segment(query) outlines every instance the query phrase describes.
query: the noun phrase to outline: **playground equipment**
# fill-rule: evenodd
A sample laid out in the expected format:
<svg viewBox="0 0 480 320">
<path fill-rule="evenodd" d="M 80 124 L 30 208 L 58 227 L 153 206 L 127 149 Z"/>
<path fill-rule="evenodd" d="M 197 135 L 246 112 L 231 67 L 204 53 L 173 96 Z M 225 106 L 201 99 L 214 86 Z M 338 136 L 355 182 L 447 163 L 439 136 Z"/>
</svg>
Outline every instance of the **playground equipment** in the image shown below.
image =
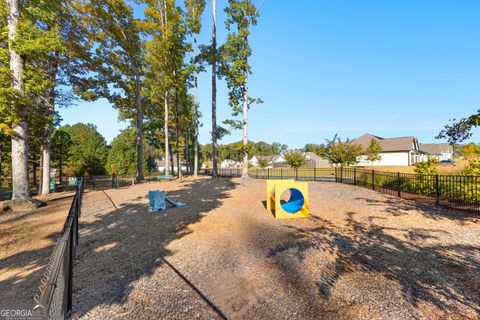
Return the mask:
<svg viewBox="0 0 480 320">
<path fill-rule="evenodd" d="M 165 191 L 155 190 L 153 191 L 149 191 L 148 196 L 149 201 L 149 205 L 148 207 L 149 211 L 158 212 L 162 211 L 167 209 L 166 205 L 168 204 L 172 206 L 173 207 L 184 207 L 185 205 L 184 203 L 176 202 L 167 197 Z"/>
<path fill-rule="evenodd" d="M 267 196 L 267 210 L 272 211 L 277 219 L 304 218 L 308 217 L 308 182 L 296 182 L 293 180 L 267 180 L 266 188 Z M 284 194 L 289 193 L 289 199 L 286 201 L 282 200 Z"/>
</svg>

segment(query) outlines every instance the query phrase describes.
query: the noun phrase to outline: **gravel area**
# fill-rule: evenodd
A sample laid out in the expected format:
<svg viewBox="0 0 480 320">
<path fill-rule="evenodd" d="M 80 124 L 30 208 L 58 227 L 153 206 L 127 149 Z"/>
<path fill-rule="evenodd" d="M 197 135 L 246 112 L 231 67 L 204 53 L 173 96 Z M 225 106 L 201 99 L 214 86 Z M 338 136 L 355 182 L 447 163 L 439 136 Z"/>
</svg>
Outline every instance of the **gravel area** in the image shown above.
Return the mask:
<svg viewBox="0 0 480 320">
<path fill-rule="evenodd" d="M 480 319 L 480 218 L 462 212 L 433 207 L 342 184 L 315 182 L 309 183 L 311 217 L 307 219 L 277 220 L 264 207 L 265 181 L 250 179 L 247 187 L 241 187 L 237 179 L 188 179 L 181 182 L 146 183 L 122 189 L 86 193 L 83 203 L 79 248 L 74 281 L 74 318 L 89 319 L 395 319 Z M 156 189 L 166 190 L 169 196 L 187 204 L 186 208 L 170 208 L 164 213 L 152 213 L 147 210 L 147 191 Z"/>
<path fill-rule="evenodd" d="M 60 235 L 75 193 L 69 192 L 51 194 L 47 196 L 37 197 L 48 204 L 44 207 L 24 212 L 15 212 L 11 211 L 0 213 L 0 303 L 33 303 L 34 295 L 38 294 L 38 289 L 47 264 L 55 243 Z"/>
</svg>

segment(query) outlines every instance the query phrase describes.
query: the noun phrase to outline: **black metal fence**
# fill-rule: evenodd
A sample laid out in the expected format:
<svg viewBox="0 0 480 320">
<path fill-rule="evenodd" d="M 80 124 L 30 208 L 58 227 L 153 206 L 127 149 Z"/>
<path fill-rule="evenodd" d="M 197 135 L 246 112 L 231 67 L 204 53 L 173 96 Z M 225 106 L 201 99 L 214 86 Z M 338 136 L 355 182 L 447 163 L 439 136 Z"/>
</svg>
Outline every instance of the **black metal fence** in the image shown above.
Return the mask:
<svg viewBox="0 0 480 320">
<path fill-rule="evenodd" d="M 73 269 L 76 250 L 78 243 L 78 223 L 81 213 L 81 209 L 84 186 L 84 180 L 80 178 L 79 183 L 60 237 L 57 241 L 47 266 L 45 275 L 39 288 L 39 293 L 35 298 L 38 308 L 42 308 L 48 316 L 49 319 L 63 319 L 67 317 L 72 308 L 72 291 Z"/>
<path fill-rule="evenodd" d="M 349 167 L 336 169 L 336 181 L 368 188 L 384 193 L 410 199 L 418 200 L 461 210 L 480 212 L 480 192 L 479 177 L 475 176 L 457 175 L 434 175 L 386 172 Z"/>
<path fill-rule="evenodd" d="M 249 177 L 259 179 L 291 179 L 307 181 L 328 181 L 349 184 L 370 189 L 391 195 L 448 207 L 461 210 L 480 212 L 480 178 L 476 176 L 454 175 L 429 175 L 379 171 L 362 168 L 350 167 L 332 167 L 330 168 L 301 168 L 297 169 L 285 168 L 260 169 L 254 168 L 249 169 Z M 240 177 L 243 169 L 219 169 L 217 174 L 221 177 Z M 211 171 L 204 171 L 204 174 L 211 174 Z"/>
</svg>

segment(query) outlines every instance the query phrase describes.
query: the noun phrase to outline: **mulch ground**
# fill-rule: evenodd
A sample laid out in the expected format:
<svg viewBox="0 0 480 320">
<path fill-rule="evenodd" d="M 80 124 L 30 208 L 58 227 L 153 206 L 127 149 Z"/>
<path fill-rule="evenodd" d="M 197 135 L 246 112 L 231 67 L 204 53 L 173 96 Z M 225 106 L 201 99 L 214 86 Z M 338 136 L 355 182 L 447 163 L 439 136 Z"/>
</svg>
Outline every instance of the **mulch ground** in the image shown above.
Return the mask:
<svg viewBox="0 0 480 320">
<path fill-rule="evenodd" d="M 241 187 L 236 179 L 188 179 L 182 182 L 148 183 L 122 189 L 92 192 L 85 194 L 74 282 L 74 318 L 91 319 L 415 319 L 480 319 L 480 218 L 460 212 L 434 207 L 380 194 L 370 190 L 334 183 L 309 183 L 311 217 L 307 219 L 277 220 L 265 208 L 265 181 L 250 179 L 247 187 Z M 147 190 L 166 189 L 169 196 L 186 204 L 185 208 L 169 208 L 165 213 L 152 213 L 147 210 Z"/>
<path fill-rule="evenodd" d="M 47 263 L 56 241 L 59 237 L 70 207 L 74 194 L 73 192 L 63 192 L 37 198 L 46 202 L 47 206 L 30 211 L 22 212 L 6 212 L 0 214 L 0 303 L 33 303 Z"/>
</svg>

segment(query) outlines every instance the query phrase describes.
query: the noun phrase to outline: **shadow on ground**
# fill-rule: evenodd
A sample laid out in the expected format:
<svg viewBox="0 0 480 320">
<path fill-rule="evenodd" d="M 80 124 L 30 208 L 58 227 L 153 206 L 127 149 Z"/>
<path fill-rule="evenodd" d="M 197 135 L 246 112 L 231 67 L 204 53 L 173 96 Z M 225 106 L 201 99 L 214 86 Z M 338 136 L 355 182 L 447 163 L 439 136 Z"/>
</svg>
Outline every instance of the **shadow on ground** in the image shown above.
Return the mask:
<svg viewBox="0 0 480 320">
<path fill-rule="evenodd" d="M 360 198 L 358 197 L 354 199 L 357 200 L 363 201 L 368 205 L 376 207 L 381 207 L 383 211 L 387 212 L 395 216 L 410 214 L 410 211 L 415 211 L 420 213 L 426 217 L 436 219 L 440 219 L 444 218 L 461 222 L 473 221 L 476 222 L 480 220 L 480 216 L 478 213 L 453 209 L 449 209 L 442 206 L 436 206 L 433 204 L 424 203 L 420 201 L 411 200 L 407 200 L 400 198 L 393 198 L 379 200 L 370 198 Z"/>
<path fill-rule="evenodd" d="M 0 268 L 2 272 L 0 276 L 0 301 L 6 303 L 33 303 L 42 279 L 44 271 L 55 244 L 60 235 L 63 224 L 68 214 L 68 209 L 74 194 L 70 193 L 48 200 L 48 205 L 32 212 L 11 212 L 3 213 L 0 217 L 1 230 L 0 251 L 3 256 L 6 251 L 8 255 L 0 260 Z M 50 244 L 40 248 L 36 243 L 40 240 Z M 23 250 L 12 254 L 8 252 L 13 252 Z M 45 224 L 50 224 L 46 229 Z"/>
<path fill-rule="evenodd" d="M 228 197 L 228 191 L 236 186 L 230 179 L 212 180 L 208 179 L 189 182 L 183 185 L 182 189 L 168 191 L 168 196 L 174 200 L 185 203 L 187 207 L 179 208 L 170 208 L 164 213 L 148 212 L 146 196 L 137 198 L 141 203 L 131 203 L 117 204 L 118 210 L 112 209 L 108 212 L 97 215 L 93 221 L 81 221 L 79 250 L 77 256 L 77 263 L 75 267 L 74 290 L 74 313 L 78 316 L 84 315 L 97 305 L 106 304 L 120 304 L 127 299 L 132 290 L 132 283 L 141 278 L 150 276 L 160 266 L 167 263 L 166 259 L 171 253 L 165 248 L 169 243 L 190 233 L 188 225 L 201 220 L 202 216 L 220 206 L 223 200 Z M 218 315 L 218 310 L 213 310 Z"/>
<path fill-rule="evenodd" d="M 414 229 L 408 230 L 384 227 L 354 219 L 356 212 L 348 212 L 345 226 L 340 226 L 315 216 L 311 217 L 318 225 L 314 227 L 284 226 L 291 231 L 289 239 L 268 251 L 268 257 L 277 261 L 279 268 L 291 268 L 284 263 L 288 256 L 294 256 L 299 263 L 308 259 L 317 250 L 329 253 L 336 258 L 325 268 L 317 279 L 318 294 L 326 300 L 330 299 L 333 291 L 342 277 L 357 272 L 364 275 L 363 281 L 368 282 L 370 277 L 372 282 L 370 289 L 375 288 L 375 276 L 379 275 L 399 285 L 404 300 L 417 307 L 424 303 L 432 304 L 447 314 L 461 315 L 467 310 L 474 314 L 480 315 L 480 266 L 479 247 L 467 245 L 431 245 L 423 241 L 441 236 L 445 231 L 440 230 Z M 391 235 L 392 231 L 406 234 L 406 240 Z M 366 297 L 371 292 L 365 292 Z M 291 272 L 285 269 L 285 273 Z"/>
</svg>

